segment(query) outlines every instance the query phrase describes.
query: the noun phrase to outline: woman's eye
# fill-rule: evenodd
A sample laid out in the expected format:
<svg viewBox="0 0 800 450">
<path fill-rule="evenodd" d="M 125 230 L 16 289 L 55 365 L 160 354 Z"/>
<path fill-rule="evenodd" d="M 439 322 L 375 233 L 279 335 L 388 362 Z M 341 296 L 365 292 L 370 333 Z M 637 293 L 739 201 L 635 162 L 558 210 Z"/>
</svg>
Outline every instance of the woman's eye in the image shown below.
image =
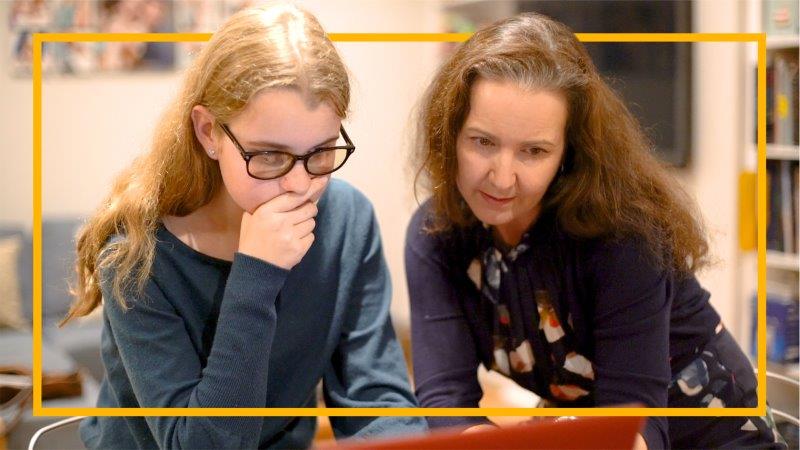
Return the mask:
<svg viewBox="0 0 800 450">
<path fill-rule="evenodd" d="M 545 151 L 547 150 L 537 147 L 531 147 L 523 150 L 524 153 L 535 156 L 536 155 L 547 152 Z"/>
<path fill-rule="evenodd" d="M 492 146 L 493 142 L 489 139 L 484 137 L 476 137 L 472 139 L 480 146 L 485 147 Z"/>
</svg>

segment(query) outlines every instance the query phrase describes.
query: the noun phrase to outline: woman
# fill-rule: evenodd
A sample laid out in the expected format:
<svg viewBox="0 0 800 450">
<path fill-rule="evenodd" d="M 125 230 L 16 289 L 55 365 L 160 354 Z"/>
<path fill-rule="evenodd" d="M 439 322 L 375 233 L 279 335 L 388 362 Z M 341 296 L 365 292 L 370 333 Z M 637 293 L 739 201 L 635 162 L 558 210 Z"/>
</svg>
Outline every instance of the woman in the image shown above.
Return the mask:
<svg viewBox="0 0 800 450">
<path fill-rule="evenodd" d="M 341 124 L 346 114 L 350 95 L 347 74 L 335 48 L 313 15 L 291 6 L 280 5 L 269 8 L 248 10 L 232 16 L 211 39 L 191 66 L 181 92 L 159 123 L 151 149 L 120 176 L 107 199 L 78 235 L 76 301 L 66 320 L 88 314 L 103 301 L 102 357 L 106 371 L 97 405 L 105 407 L 314 407 L 320 379 L 328 407 L 411 407 L 417 405 L 408 385 L 406 367 L 389 318 L 390 284 L 372 208 L 364 196 L 345 183 L 330 180 L 330 173 L 342 167 L 355 148 Z M 88 448 L 308 448 L 314 433 L 316 418 L 200 417 L 91 417 L 81 425 L 81 435 Z M 331 417 L 335 435 L 363 437 L 424 430 L 422 418 Z"/>
<path fill-rule="evenodd" d="M 406 264 L 412 312 L 412 338 L 416 394 L 423 407 L 476 407 L 482 393 L 475 374 L 479 364 L 502 373 L 555 406 L 583 407 L 637 403 L 652 407 L 756 406 L 756 381 L 749 362 L 724 327 L 693 274 L 706 263 L 707 244 L 702 223 L 692 203 L 649 152 L 649 146 L 637 122 L 601 78 L 582 45 L 566 26 L 538 14 L 525 14 L 497 23 L 477 32 L 440 68 L 422 105 L 421 141 L 416 154 L 422 177 L 428 181 L 431 198 L 414 214 L 406 238 Z M 640 448 L 740 446 L 781 446 L 770 418 L 693 418 L 650 418 L 636 441 Z M 484 418 L 430 418 L 430 425 L 482 426 Z"/>
</svg>

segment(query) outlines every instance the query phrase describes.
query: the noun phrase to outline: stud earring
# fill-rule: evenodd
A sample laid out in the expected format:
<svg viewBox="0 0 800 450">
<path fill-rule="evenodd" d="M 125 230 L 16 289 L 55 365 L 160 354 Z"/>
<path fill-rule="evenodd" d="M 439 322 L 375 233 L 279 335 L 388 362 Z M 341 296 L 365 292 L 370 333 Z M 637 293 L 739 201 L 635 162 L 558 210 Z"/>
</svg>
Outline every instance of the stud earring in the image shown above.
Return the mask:
<svg viewBox="0 0 800 450">
<path fill-rule="evenodd" d="M 209 149 L 208 152 L 211 157 L 215 157 L 216 155 L 216 151 L 213 149 Z"/>
</svg>

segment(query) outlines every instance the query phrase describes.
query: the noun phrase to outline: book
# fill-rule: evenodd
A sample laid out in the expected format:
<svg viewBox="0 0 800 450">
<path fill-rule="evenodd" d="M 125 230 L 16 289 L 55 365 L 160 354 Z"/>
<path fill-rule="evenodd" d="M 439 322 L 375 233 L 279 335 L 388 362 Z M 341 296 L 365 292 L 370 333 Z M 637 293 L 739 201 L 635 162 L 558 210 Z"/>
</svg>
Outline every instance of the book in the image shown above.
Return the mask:
<svg viewBox="0 0 800 450">
<path fill-rule="evenodd" d="M 768 289 L 766 301 L 766 356 L 769 361 L 779 363 L 788 363 L 797 362 L 800 355 L 800 345 L 798 333 L 798 327 L 800 323 L 798 319 L 798 301 L 797 288 L 787 287 L 779 283 L 772 283 Z M 752 318 L 752 354 L 757 357 L 757 298 L 754 294 L 752 301 L 753 313 Z"/>
<path fill-rule="evenodd" d="M 798 161 L 792 160 L 775 160 L 769 159 L 767 165 L 767 249 L 785 253 L 798 254 L 798 227 L 800 225 L 798 197 Z"/>
<path fill-rule="evenodd" d="M 788 160 L 779 160 L 780 192 L 780 216 L 782 232 L 781 233 L 783 239 L 781 247 L 784 252 L 791 253 L 796 253 L 796 248 L 793 212 L 794 209 L 792 203 L 793 197 L 792 193 L 793 189 L 792 182 L 792 167 L 793 162 Z"/>
<path fill-rule="evenodd" d="M 797 50 L 791 51 L 781 51 L 776 53 L 773 61 L 772 98 L 771 105 L 772 111 L 773 131 L 772 142 L 783 145 L 798 145 L 798 61 Z"/>
<path fill-rule="evenodd" d="M 767 229 L 766 233 L 767 245 L 768 250 L 783 251 L 783 237 L 782 235 L 783 229 L 781 225 L 780 212 L 781 196 L 779 178 L 779 161 L 775 160 L 767 160 L 766 169 L 767 167 Z"/>
<path fill-rule="evenodd" d="M 800 252 L 800 248 L 798 232 L 800 231 L 800 196 L 798 192 L 800 189 L 800 163 L 796 162 L 792 165 L 791 173 L 792 172 L 791 188 L 792 222 L 792 230 L 794 237 L 794 247 L 792 252 L 796 254 Z"/>
</svg>

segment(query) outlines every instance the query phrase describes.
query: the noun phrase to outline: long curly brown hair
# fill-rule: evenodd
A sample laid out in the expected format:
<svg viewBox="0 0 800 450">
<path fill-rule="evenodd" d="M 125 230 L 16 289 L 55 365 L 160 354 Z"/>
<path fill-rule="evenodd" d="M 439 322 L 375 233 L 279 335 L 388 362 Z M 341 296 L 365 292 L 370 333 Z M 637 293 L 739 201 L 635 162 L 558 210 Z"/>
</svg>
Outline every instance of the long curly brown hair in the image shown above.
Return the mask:
<svg viewBox="0 0 800 450">
<path fill-rule="evenodd" d="M 87 315 L 101 303 L 100 276 L 106 268 L 114 268 L 111 293 L 126 308 L 123 292 L 141 292 L 149 276 L 155 253 L 155 233 L 162 218 L 167 215 L 184 216 L 207 204 L 223 186 L 218 163 L 207 157 L 195 135 L 191 117 L 194 105 L 205 105 L 220 123 L 225 123 L 242 111 L 253 96 L 265 88 L 294 87 L 317 101 L 328 101 L 341 118 L 346 116 L 350 98 L 350 86 L 347 72 L 336 49 L 317 20 L 309 13 L 288 3 L 270 6 L 243 10 L 227 20 L 198 55 L 186 75 L 182 89 L 158 123 L 149 152 L 136 159 L 130 167 L 118 176 L 108 197 L 78 233 L 77 242 L 76 281 L 72 290 L 75 300 L 62 324 L 76 317 Z"/>
<path fill-rule="evenodd" d="M 554 209 L 560 226 L 567 233 L 578 238 L 635 236 L 643 239 L 662 265 L 684 273 L 692 273 L 707 263 L 708 244 L 703 222 L 694 202 L 651 151 L 651 145 L 638 123 L 615 92 L 604 82 L 583 46 L 567 26 L 540 14 L 527 13 L 500 21 L 478 31 L 457 50 L 440 68 L 421 103 L 418 127 L 418 143 L 413 150 L 412 161 L 416 169 L 415 188 L 421 185 L 432 197 L 434 221 L 429 231 L 434 233 L 474 224 L 477 220 L 459 193 L 455 182 L 457 173 L 456 140 L 469 111 L 471 86 L 477 78 L 515 82 L 524 88 L 554 90 L 565 94 L 569 105 L 563 173 L 551 184 L 543 200 L 543 209 Z"/>
</svg>

